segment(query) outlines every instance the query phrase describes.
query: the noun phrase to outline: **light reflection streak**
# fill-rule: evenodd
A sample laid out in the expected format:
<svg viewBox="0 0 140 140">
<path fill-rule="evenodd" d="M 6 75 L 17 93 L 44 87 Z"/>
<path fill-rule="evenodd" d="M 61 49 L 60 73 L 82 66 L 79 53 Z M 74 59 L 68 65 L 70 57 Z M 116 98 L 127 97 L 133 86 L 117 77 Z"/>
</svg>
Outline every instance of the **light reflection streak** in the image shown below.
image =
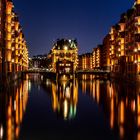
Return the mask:
<svg viewBox="0 0 140 140">
<path fill-rule="evenodd" d="M 59 115 L 60 116 L 64 118 L 64 120 L 74 119 L 72 118 L 74 118 L 76 114 L 76 110 L 78 101 L 78 87 L 77 80 L 75 79 L 71 79 L 73 80 L 68 81 L 70 80 L 62 80 L 55 83 L 56 82 L 52 82 L 48 85 L 44 85 L 49 88 L 50 87 L 51 87 L 52 95 L 52 105 L 53 111 Z"/>
<path fill-rule="evenodd" d="M 80 80 L 78 79 L 74 79 L 71 81 L 65 80 L 60 82 L 56 82 L 48 80 L 44 82 L 45 86 L 45 89 L 49 91 L 50 97 L 51 95 L 52 108 L 57 117 L 60 117 L 66 120 L 74 119 L 77 112 L 78 96 L 78 90 L 81 89 L 82 93 L 84 96 L 89 96 L 91 97 L 93 102 L 96 103 L 99 108 L 101 108 L 104 114 L 105 120 L 112 131 L 113 132 L 114 131 L 118 133 L 120 139 L 126 139 L 130 137 L 131 139 L 135 138 L 139 139 L 140 138 L 140 134 L 139 130 L 140 126 L 140 94 L 139 96 L 140 87 L 138 86 L 126 85 L 126 84 L 121 82 L 121 81 L 117 83 L 113 81 L 105 80 L 101 80 L 94 76 L 83 75 Z M 16 105 L 16 111 L 19 110 L 16 114 L 20 114 L 20 108 L 21 107 Z M 18 96 L 14 101 L 16 101 L 16 104 L 20 104 L 19 98 Z M 16 124 L 20 123 L 20 117 L 16 117 Z M 21 111 L 24 112 L 25 106 L 26 105 L 22 104 L 22 109 Z M 16 130 L 17 136 L 19 132 L 18 126 Z M 20 99 L 21 100 L 23 100 L 23 94 L 21 94 Z M 23 93 L 23 87 L 22 87 L 20 92 Z M 9 110 L 9 117 L 10 115 L 10 108 Z M 9 126 L 11 123 L 13 122 L 9 122 Z M 10 106 L 10 100 L 9 102 L 8 106 L 9 104 Z M 12 102 L 13 103 L 13 99 Z"/>
<path fill-rule="evenodd" d="M 137 128 L 139 131 L 140 125 L 140 91 L 140 87 L 137 85 L 126 84 L 121 81 L 117 83 L 113 81 L 106 81 L 102 83 L 100 79 L 93 77 L 93 79 L 91 79 L 91 74 L 89 77 L 90 77 L 88 80 L 88 74 L 86 77 L 87 79 L 85 80 L 85 75 L 81 77 L 81 82 L 80 79 L 78 84 L 82 91 L 93 99 L 93 102 L 96 102 L 98 106 L 102 106 L 103 109 L 107 120 L 109 120 L 109 124 L 110 128 L 111 129 L 115 131 L 117 130 L 118 134 L 120 137 L 120 139 L 125 139 L 129 138 L 134 139 L 137 137 L 138 140 L 140 139 L 140 132 L 133 128 Z M 89 83 L 90 80 L 90 85 Z M 86 91 L 85 89 L 86 86 Z"/>
<path fill-rule="evenodd" d="M 28 80 L 23 80 L 25 81 L 20 82 L 17 84 L 12 84 L 15 86 L 10 86 L 10 88 L 8 88 L 3 91 L 2 91 L 1 95 L 3 95 L 4 96 L 0 96 L 0 103 L 1 101 L 0 108 L 0 115 L 1 113 L 0 120 L 0 139 L 4 139 L 9 140 L 18 139 L 20 130 L 20 126 L 22 122 L 24 113 L 25 113 L 26 108 L 28 99 Z"/>
</svg>

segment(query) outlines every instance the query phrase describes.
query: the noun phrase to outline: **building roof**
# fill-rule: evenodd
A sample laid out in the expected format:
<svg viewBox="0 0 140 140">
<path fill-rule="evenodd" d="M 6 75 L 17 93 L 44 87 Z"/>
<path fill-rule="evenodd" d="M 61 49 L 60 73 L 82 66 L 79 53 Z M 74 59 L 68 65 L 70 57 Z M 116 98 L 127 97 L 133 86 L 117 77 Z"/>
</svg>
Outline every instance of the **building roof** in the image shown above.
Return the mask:
<svg viewBox="0 0 140 140">
<path fill-rule="evenodd" d="M 77 49 L 77 41 L 75 40 L 61 39 L 60 41 L 59 38 L 55 44 L 54 43 L 53 49 L 58 50 L 72 50 Z"/>
</svg>

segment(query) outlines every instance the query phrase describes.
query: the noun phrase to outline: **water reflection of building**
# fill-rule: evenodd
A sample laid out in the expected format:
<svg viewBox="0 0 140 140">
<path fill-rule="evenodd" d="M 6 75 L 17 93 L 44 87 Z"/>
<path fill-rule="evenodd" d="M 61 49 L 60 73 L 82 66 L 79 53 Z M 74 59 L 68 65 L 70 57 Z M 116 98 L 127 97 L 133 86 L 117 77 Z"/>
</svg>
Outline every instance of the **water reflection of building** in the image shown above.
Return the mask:
<svg viewBox="0 0 140 140">
<path fill-rule="evenodd" d="M 99 104 L 100 96 L 100 83 L 99 79 L 95 80 L 96 76 L 95 78 L 95 75 L 89 74 L 90 75 L 84 74 L 83 74 L 79 83 L 80 87 L 81 87 L 82 91 L 83 94 L 88 93 L 94 98 L 92 99 L 95 99 Z"/>
<path fill-rule="evenodd" d="M 76 80 L 74 79 L 72 82 L 68 81 L 64 81 L 60 83 L 59 82 L 56 84 L 52 83 L 52 105 L 54 112 L 58 113 L 58 115 L 60 115 L 64 117 L 64 119 L 70 119 L 74 118 L 76 114 L 76 110 L 78 101 L 78 87 L 77 87 L 78 85 Z"/>
<path fill-rule="evenodd" d="M 28 81 L 23 81 L 23 82 L 19 84 L 20 83 L 15 84 L 14 87 L 11 87 L 2 93 L 1 92 L 0 100 L 1 104 L 0 105 L 0 139 L 9 140 L 18 139 L 20 130 L 20 125 L 22 122 L 24 113 L 25 113 L 27 103 L 28 99 Z"/>
<path fill-rule="evenodd" d="M 105 115 L 105 121 L 106 119 L 108 123 L 109 121 L 110 130 L 111 128 L 114 132 L 119 134 L 119 139 L 124 139 L 122 140 L 131 139 L 139 140 L 140 138 L 140 87 L 137 85 L 127 84 L 120 82 L 122 83 L 118 83 L 107 81 L 103 81 L 96 79 L 92 78 L 92 76 L 90 76 L 92 79 L 85 80 L 86 77 L 88 77 L 87 75 L 83 75 L 83 80 L 80 80 L 79 85 L 79 86 L 84 94 L 87 94 L 92 97 L 93 101 L 95 101 L 98 105 L 100 109 L 101 107 Z"/>
</svg>

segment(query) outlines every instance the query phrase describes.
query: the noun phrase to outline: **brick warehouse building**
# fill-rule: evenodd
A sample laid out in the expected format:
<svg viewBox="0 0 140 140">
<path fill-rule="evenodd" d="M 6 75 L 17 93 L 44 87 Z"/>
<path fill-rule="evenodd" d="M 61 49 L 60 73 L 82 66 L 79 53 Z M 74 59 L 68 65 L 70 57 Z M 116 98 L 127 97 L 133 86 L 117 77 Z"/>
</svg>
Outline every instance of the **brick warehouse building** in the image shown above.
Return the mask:
<svg viewBox="0 0 140 140">
<path fill-rule="evenodd" d="M 25 38 L 23 33 L 22 28 L 19 21 L 18 16 L 14 11 L 14 6 L 12 0 L 1 0 L 0 3 L 0 43 L 0 75 L 2 75 L 10 77 L 7 75 L 13 76 L 11 75 L 19 74 L 20 72 L 28 69 L 28 49 L 27 47 Z"/>
</svg>

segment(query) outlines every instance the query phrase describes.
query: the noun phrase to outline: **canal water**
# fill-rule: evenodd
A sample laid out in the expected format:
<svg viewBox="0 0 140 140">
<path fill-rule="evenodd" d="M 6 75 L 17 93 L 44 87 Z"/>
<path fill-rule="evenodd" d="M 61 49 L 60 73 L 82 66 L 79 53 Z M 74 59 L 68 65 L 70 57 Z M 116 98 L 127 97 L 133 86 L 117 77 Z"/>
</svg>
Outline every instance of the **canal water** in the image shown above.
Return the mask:
<svg viewBox="0 0 140 140">
<path fill-rule="evenodd" d="M 1 91 L 0 98 L 0 140 L 59 140 L 57 139 L 66 140 L 74 139 L 81 140 L 104 140 L 102 139 L 111 140 L 140 140 L 140 87 L 134 83 L 125 83 L 121 81 L 116 81 L 104 79 L 100 79 L 96 76 L 92 75 L 82 75 L 70 81 L 65 80 L 57 81 L 57 82 L 49 79 L 45 79 L 42 75 L 38 74 L 31 74 L 26 76 L 26 80 L 14 82 L 13 85 L 7 85 L 7 88 Z"/>
</svg>

